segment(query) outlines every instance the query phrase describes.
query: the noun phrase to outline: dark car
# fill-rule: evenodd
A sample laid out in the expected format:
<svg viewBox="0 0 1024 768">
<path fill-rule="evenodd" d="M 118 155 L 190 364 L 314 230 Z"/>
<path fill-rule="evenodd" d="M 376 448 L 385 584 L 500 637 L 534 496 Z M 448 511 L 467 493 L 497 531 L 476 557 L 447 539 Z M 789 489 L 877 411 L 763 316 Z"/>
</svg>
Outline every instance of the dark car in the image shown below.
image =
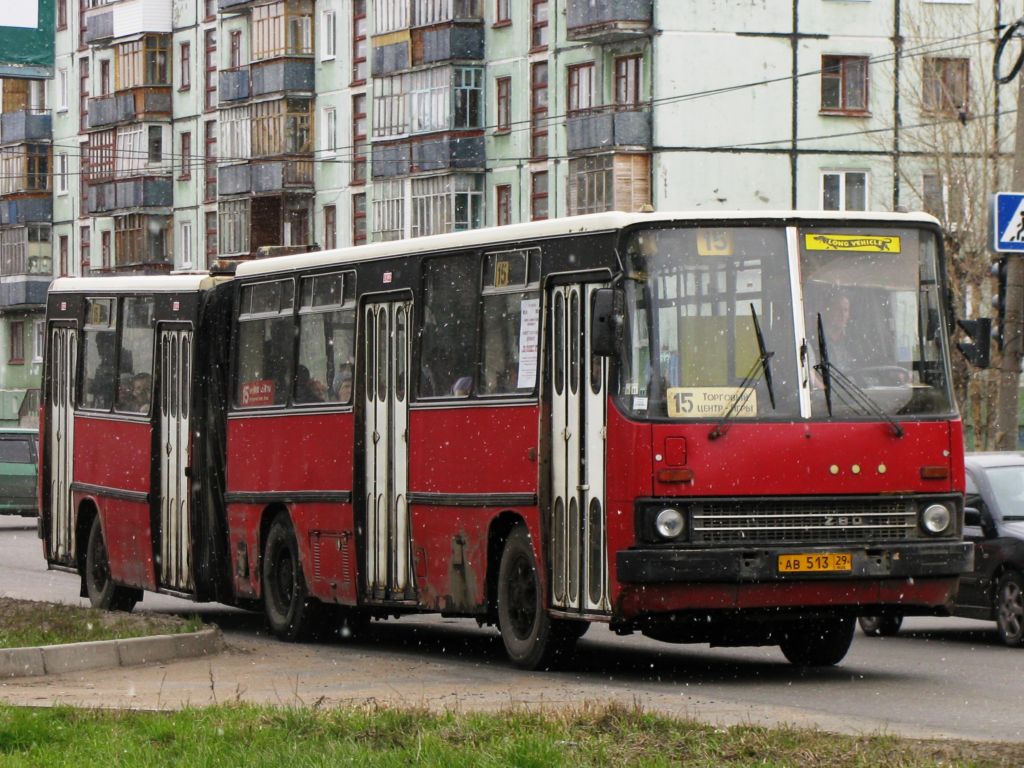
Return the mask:
<svg viewBox="0 0 1024 768">
<path fill-rule="evenodd" d="M 38 434 L 35 430 L 15 428 L 0 428 L 0 514 L 9 514 L 27 516 L 35 516 L 37 512 L 36 483 L 38 459 Z"/>
<path fill-rule="evenodd" d="M 996 621 L 1001 639 L 1007 646 L 1018 647 L 1024 645 L 1024 455 L 1008 452 L 968 454 L 966 458 L 966 482 L 964 538 L 975 543 L 974 571 L 962 576 L 953 615 L 969 618 Z M 861 617 L 860 622 L 863 632 L 875 636 L 896 634 L 903 618 L 895 615 Z"/>
</svg>

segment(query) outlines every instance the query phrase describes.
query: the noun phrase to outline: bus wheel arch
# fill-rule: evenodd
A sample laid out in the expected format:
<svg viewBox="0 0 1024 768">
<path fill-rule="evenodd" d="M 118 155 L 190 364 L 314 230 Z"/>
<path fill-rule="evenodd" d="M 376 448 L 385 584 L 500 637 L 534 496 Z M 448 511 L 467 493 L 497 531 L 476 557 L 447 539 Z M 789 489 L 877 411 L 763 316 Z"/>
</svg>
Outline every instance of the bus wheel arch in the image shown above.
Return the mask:
<svg viewBox="0 0 1024 768">
<path fill-rule="evenodd" d="M 105 610 L 130 612 L 141 597 L 141 590 L 116 584 L 111 575 L 105 538 L 99 513 L 93 513 L 91 517 L 84 561 L 83 580 L 86 594 L 93 608 Z"/>
<path fill-rule="evenodd" d="M 310 595 L 309 588 L 303 568 L 294 526 L 290 515 L 285 508 L 270 508 L 265 513 L 260 525 L 261 541 L 259 575 L 265 617 L 272 633 L 280 639 L 291 642 L 303 640 L 312 636 L 316 628 L 319 603 Z"/>
<path fill-rule="evenodd" d="M 525 522 L 521 515 L 511 511 L 504 511 L 498 515 L 491 521 L 488 534 L 486 574 L 485 578 L 486 602 L 486 621 L 491 624 L 498 625 L 498 583 L 500 566 L 502 555 L 507 539 L 516 526 L 525 526 Z"/>
<path fill-rule="evenodd" d="M 92 500 L 84 500 L 80 505 L 75 520 L 75 564 L 81 580 L 80 597 L 87 598 L 88 594 L 86 586 L 86 558 L 88 539 L 94 519 L 98 516 L 98 510 Z"/>
</svg>

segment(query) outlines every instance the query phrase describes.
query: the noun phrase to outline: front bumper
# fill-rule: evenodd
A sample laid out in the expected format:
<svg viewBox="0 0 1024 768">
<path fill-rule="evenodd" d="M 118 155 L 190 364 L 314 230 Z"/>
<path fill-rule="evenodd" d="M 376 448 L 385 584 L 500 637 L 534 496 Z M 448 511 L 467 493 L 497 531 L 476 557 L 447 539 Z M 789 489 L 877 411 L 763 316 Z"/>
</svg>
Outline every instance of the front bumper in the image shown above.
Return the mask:
<svg viewBox="0 0 1024 768">
<path fill-rule="evenodd" d="M 872 547 L 814 546 L 765 549 L 714 548 L 692 549 L 653 547 L 620 551 L 615 559 L 618 582 L 625 584 L 665 585 L 676 583 L 757 583 L 832 580 L 955 577 L 973 570 L 974 547 L 972 543 L 959 541 L 924 541 L 881 545 Z M 838 552 L 850 553 L 853 567 L 848 571 L 783 573 L 779 571 L 779 556 L 789 554 L 824 554 Z"/>
</svg>

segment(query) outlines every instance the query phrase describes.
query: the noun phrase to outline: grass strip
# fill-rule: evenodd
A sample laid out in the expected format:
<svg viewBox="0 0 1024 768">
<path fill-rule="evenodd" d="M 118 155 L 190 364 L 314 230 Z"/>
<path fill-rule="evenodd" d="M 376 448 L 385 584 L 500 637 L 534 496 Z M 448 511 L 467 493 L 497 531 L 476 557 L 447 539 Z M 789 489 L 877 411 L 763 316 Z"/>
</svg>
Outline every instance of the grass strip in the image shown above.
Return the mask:
<svg viewBox="0 0 1024 768">
<path fill-rule="evenodd" d="M 0 705 L 0 764 L 7 767 L 88 765 L 121 766 L 199 766 L 224 768 L 274 766 L 419 766 L 584 768 L 588 766 L 797 766 L 807 768 L 954 766 L 1004 766 L 1020 764 L 1019 744 L 920 741 L 881 735 L 854 737 L 796 728 L 716 727 L 646 713 L 642 709 L 618 706 L 594 707 L 558 714 L 514 710 L 493 714 L 446 712 L 381 707 L 333 709 L 232 704 L 167 712 L 111 711 L 63 707 L 40 709 Z"/>
</svg>

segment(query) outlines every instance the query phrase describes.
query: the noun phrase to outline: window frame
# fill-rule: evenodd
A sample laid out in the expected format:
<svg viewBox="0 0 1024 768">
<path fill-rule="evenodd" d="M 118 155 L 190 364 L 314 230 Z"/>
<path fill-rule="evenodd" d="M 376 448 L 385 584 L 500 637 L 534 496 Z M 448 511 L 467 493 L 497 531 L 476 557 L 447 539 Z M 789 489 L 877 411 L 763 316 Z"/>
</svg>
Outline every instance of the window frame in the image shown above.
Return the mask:
<svg viewBox="0 0 1024 768">
<path fill-rule="evenodd" d="M 819 186 L 820 194 L 819 205 L 822 210 L 833 211 L 870 211 L 870 172 L 865 169 L 827 169 L 821 171 Z M 848 179 L 855 175 L 863 176 L 864 208 L 852 208 L 848 207 L 847 195 L 848 191 Z M 839 178 L 838 196 L 837 208 L 826 208 L 826 179 L 832 175 Z"/>
<path fill-rule="evenodd" d="M 922 90 L 921 95 L 922 111 L 928 114 L 953 116 L 954 115 L 970 115 L 971 84 L 970 79 L 970 59 L 966 57 L 923 57 L 922 62 Z M 954 86 L 962 86 L 963 94 L 952 92 Z M 959 82 L 951 82 L 955 77 Z M 955 69 L 962 70 L 957 72 L 951 71 Z M 954 101 L 961 102 L 955 105 Z"/>
<path fill-rule="evenodd" d="M 512 80 L 511 76 L 503 76 L 495 78 L 496 108 L 495 134 L 503 135 L 511 133 L 511 98 Z"/>
<path fill-rule="evenodd" d="M 191 41 L 183 41 L 179 43 L 179 86 L 178 90 L 182 92 L 191 90 Z"/>
<path fill-rule="evenodd" d="M 821 74 L 820 113 L 828 115 L 842 115 L 865 116 L 870 114 L 870 61 L 868 56 L 852 55 L 823 54 L 821 58 Z M 849 86 L 852 75 L 851 71 L 857 66 L 861 67 L 860 84 L 860 91 L 863 95 L 863 105 L 850 104 Z M 826 103 L 826 84 L 835 81 L 835 86 L 839 104 L 831 105 Z"/>
<path fill-rule="evenodd" d="M 567 92 L 567 116 L 571 117 L 588 114 L 597 108 L 596 81 L 596 63 L 592 60 L 568 66 L 566 74 Z"/>
</svg>

